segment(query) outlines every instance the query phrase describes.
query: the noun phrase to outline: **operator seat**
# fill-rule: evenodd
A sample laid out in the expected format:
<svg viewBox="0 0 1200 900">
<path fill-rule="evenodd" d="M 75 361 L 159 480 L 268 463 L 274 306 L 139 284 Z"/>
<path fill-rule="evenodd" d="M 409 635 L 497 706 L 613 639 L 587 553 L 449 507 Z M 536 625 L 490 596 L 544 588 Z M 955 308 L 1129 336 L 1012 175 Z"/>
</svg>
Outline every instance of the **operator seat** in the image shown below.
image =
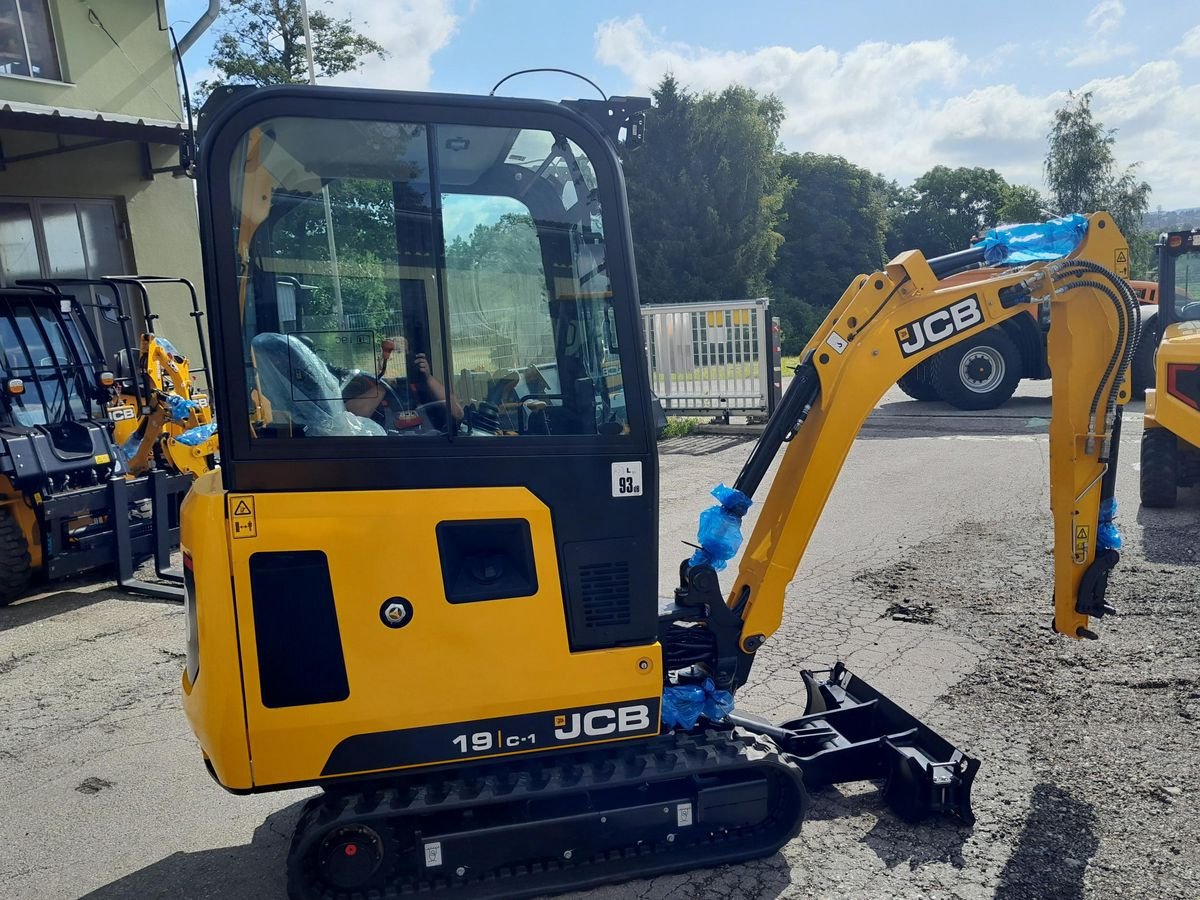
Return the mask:
<svg viewBox="0 0 1200 900">
<path fill-rule="evenodd" d="M 307 436 L 380 436 L 386 433 L 383 427 L 369 419 L 354 415 L 346 410 L 338 380 L 312 349 L 295 336 L 266 332 L 253 337 L 251 347 L 260 389 L 275 412 L 282 413 Z"/>
</svg>

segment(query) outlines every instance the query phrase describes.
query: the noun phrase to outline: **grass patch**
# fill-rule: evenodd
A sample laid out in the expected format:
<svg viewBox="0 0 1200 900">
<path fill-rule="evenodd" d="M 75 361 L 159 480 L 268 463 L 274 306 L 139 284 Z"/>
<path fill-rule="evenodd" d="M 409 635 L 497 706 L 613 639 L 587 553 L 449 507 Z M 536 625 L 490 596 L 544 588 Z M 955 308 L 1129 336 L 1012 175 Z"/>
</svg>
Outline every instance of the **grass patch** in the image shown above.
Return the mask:
<svg viewBox="0 0 1200 900">
<path fill-rule="evenodd" d="M 789 376 L 793 374 L 792 370 L 800 364 L 801 356 L 797 354 L 795 355 L 785 355 L 781 357 L 781 366 L 782 372 L 785 377 Z"/>
<path fill-rule="evenodd" d="M 674 438 L 686 437 L 696 432 L 702 421 L 700 418 L 679 417 L 669 418 L 660 438 L 664 440 Z"/>
</svg>

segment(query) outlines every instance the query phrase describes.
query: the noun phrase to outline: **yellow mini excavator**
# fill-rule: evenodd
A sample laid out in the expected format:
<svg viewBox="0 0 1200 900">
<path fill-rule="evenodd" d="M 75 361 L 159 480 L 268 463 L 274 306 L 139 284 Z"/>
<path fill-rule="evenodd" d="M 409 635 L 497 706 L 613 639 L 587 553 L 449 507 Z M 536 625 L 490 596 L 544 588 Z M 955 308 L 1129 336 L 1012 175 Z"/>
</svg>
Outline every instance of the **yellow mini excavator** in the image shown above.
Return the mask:
<svg viewBox="0 0 1200 900">
<path fill-rule="evenodd" d="M 934 260 L 906 251 L 876 273 L 855 278 L 809 343 L 791 384 L 736 481 L 702 517 L 698 550 L 681 564 L 674 598 L 660 602 L 657 455 L 618 142 L 640 143 L 648 100 L 545 101 L 305 87 L 219 91 L 204 111 L 199 186 L 218 413 L 223 423 L 221 468 L 198 478 L 182 510 L 187 633 L 183 704 L 213 778 L 234 794 L 320 785 L 299 819 L 286 867 L 292 898 L 366 898 L 434 892 L 466 897 L 528 896 L 769 855 L 798 833 L 809 788 L 850 780 L 881 779 L 884 801 L 907 820 L 942 814 L 971 822 L 970 788 L 979 764 L 842 666 L 802 674 L 810 692 L 805 716 L 775 725 L 733 708 L 759 650 L 780 625 L 786 591 L 857 432 L 886 388 L 933 353 L 1035 307 L 1050 323 L 1054 627 L 1068 637 L 1095 637 L 1090 618 L 1105 614 L 1107 577 L 1118 557 L 1110 517 L 1125 378 L 1137 333 L 1136 298 L 1108 266 L 1128 246 L 1107 214 L 1074 217 L 1075 241 L 1052 259 L 1006 239 Z M 782 448 L 783 454 L 734 577 L 722 590 L 718 573 L 735 554 L 742 517 Z"/>
</svg>

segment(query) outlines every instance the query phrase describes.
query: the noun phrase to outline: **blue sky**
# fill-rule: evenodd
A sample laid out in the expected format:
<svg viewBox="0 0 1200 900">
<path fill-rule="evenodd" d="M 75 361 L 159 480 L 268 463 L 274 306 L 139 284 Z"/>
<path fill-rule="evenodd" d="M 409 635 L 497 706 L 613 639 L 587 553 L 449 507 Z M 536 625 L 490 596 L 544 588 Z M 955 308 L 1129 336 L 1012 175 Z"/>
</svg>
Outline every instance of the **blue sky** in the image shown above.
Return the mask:
<svg viewBox="0 0 1200 900">
<path fill-rule="evenodd" d="M 484 93 L 503 75 L 520 68 L 549 65 L 573 69 L 595 80 L 609 93 L 645 93 L 667 70 L 695 90 L 716 90 L 734 81 L 779 95 L 789 112 L 781 138 L 788 150 L 834 153 L 905 183 L 936 164 L 996 167 L 1011 181 L 1042 186 L 1041 167 L 1051 115 L 1069 90 L 1091 90 L 1098 119 L 1118 129 L 1116 149 L 1120 163 L 1141 162 L 1140 175 L 1153 185 L 1151 205 L 1169 208 L 1200 206 L 1200 5 L 1145 0 L 971 3 L 926 1 L 919 4 L 850 0 L 835 3 L 755 0 L 574 3 L 562 0 L 308 0 L 340 15 L 348 14 L 391 52 L 339 82 L 386 88 Z M 508 83 L 503 90 L 552 99 L 585 94 L 587 86 L 569 79 L 534 75 Z M 167 0 L 177 34 L 207 6 L 206 0 Z M 187 54 L 191 80 L 203 77 L 214 31 Z"/>
</svg>

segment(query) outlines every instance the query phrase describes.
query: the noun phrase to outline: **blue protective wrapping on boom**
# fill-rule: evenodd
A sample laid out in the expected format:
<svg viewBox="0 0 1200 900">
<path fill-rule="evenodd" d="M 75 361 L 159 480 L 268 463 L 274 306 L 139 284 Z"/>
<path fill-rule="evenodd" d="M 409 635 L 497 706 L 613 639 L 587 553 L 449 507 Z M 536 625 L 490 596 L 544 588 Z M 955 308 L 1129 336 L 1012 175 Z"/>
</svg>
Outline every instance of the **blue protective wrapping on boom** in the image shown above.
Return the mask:
<svg viewBox="0 0 1200 900">
<path fill-rule="evenodd" d="M 742 491 L 720 484 L 710 492 L 719 501 L 719 505 L 708 508 L 699 516 L 698 541 L 700 545 L 691 558 L 691 565 L 707 564 L 719 571 L 725 568 L 729 559 L 735 555 L 742 542 L 741 521 L 753 502 Z"/>
<path fill-rule="evenodd" d="M 181 422 L 187 420 L 190 416 L 191 412 L 199 407 L 197 402 L 183 397 L 173 393 L 167 395 L 167 402 L 169 415 L 172 420 Z"/>
<path fill-rule="evenodd" d="M 1122 538 L 1119 528 L 1114 522 L 1117 511 L 1117 502 L 1114 496 L 1101 502 L 1097 535 L 1099 549 L 1110 549 L 1119 550 L 1122 545 Z"/>
<path fill-rule="evenodd" d="M 991 265 L 1014 265 L 1065 257 L 1077 248 L 1085 236 L 1088 224 L 1087 218 L 1079 213 L 1041 223 L 1021 224 L 990 229 L 976 246 L 983 248 L 986 262 Z"/>
<path fill-rule="evenodd" d="M 181 434 L 176 438 L 176 442 L 188 446 L 197 446 L 205 442 L 217 432 L 217 422 L 210 422 L 189 429 Z"/>
</svg>

